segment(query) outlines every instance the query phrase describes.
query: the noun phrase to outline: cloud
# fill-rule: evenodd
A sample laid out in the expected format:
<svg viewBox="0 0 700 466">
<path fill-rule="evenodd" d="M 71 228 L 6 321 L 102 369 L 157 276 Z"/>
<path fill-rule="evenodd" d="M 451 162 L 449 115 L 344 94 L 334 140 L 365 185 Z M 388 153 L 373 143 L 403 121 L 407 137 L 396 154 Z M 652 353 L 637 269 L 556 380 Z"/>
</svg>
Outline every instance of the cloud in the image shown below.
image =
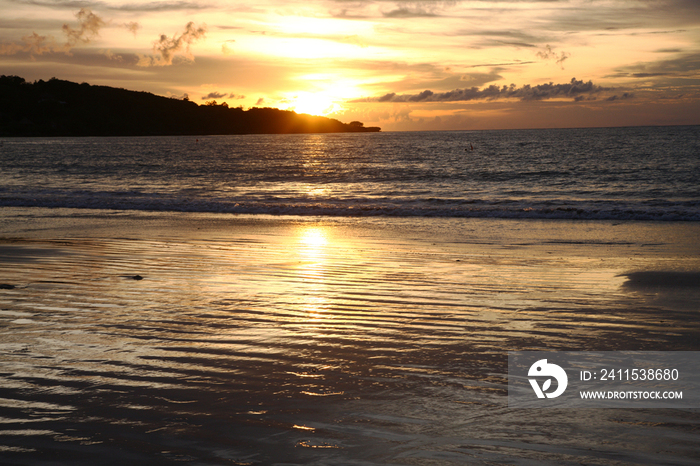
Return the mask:
<svg viewBox="0 0 700 466">
<path fill-rule="evenodd" d="M 337 10 L 333 10 L 329 12 L 331 17 L 339 19 L 358 20 L 362 20 L 370 18 L 370 15 L 362 14 L 354 12 L 352 13 L 348 13 L 349 9 L 347 8 Z"/>
<path fill-rule="evenodd" d="M 80 42 L 84 43 L 88 43 L 93 39 L 99 35 L 99 30 L 106 24 L 99 16 L 95 14 L 88 8 L 81 8 L 77 14 L 76 12 L 76 17 L 78 20 L 78 29 L 73 29 L 67 24 L 63 24 L 62 29 L 67 37 L 67 46 L 72 47 Z"/>
<path fill-rule="evenodd" d="M 514 62 L 492 63 L 488 63 L 469 65 L 468 68 L 489 67 L 515 66 L 516 65 L 525 65 L 535 63 L 534 61 L 512 61 Z"/>
<path fill-rule="evenodd" d="M 170 38 L 165 35 L 161 35 L 159 40 L 154 45 L 154 50 L 160 54 L 165 64 L 172 64 L 172 59 L 174 54 L 185 48 L 185 53 L 190 56 L 190 45 L 194 42 L 205 36 L 206 32 L 206 26 L 201 26 L 196 28 L 193 22 L 189 22 L 186 26 L 184 31 L 181 35 Z"/>
<path fill-rule="evenodd" d="M 562 1 L 562 8 L 553 9 L 544 21 L 548 23 L 547 30 L 570 34 L 574 32 L 590 32 L 597 35 L 618 35 L 627 36 L 676 33 L 682 28 L 694 29 L 700 19 L 700 11 L 697 0 L 638 0 L 634 1 L 618 0 L 609 1 L 571 2 L 567 5 Z"/>
<path fill-rule="evenodd" d="M 379 17 L 391 19 L 430 18 L 442 16 L 447 16 L 444 11 L 455 6 L 458 2 L 454 1 L 434 0 L 423 0 L 419 1 L 411 0 L 374 0 L 370 1 L 366 0 L 336 0 L 333 2 L 342 6 L 337 9 L 331 9 L 330 13 L 332 17 L 347 19 L 358 19 L 377 18 Z"/>
<path fill-rule="evenodd" d="M 29 54 L 31 58 L 46 53 L 58 51 L 65 51 L 65 48 L 56 44 L 55 40 L 52 37 L 42 36 L 34 32 L 32 34 L 22 38 L 22 42 L 12 42 L 0 44 L 0 55 L 14 55 L 21 52 L 24 52 Z"/>
<path fill-rule="evenodd" d="M 672 58 L 651 62 L 642 62 L 616 69 L 617 73 L 611 76 L 618 78 L 622 77 L 635 78 L 643 78 L 667 76 L 668 77 L 695 77 L 700 71 L 700 53 L 684 53 Z"/>
<path fill-rule="evenodd" d="M 111 50 L 105 50 L 101 53 L 110 60 L 114 60 L 120 62 L 124 61 L 123 60 L 123 56 L 114 54 Z"/>
<path fill-rule="evenodd" d="M 229 43 L 234 43 L 237 41 L 233 40 L 226 40 L 222 45 L 221 49 L 223 54 L 225 55 L 229 55 L 233 53 L 233 49 L 229 46 Z"/>
<path fill-rule="evenodd" d="M 108 8 L 115 10 L 133 12 L 159 12 L 168 11 L 191 10 L 201 10 L 210 8 L 210 5 L 196 2 L 178 1 L 168 1 L 164 2 L 132 3 L 111 6 Z"/>
<path fill-rule="evenodd" d="M 13 3 L 59 9 L 90 8 L 98 8 L 104 10 L 135 12 L 157 12 L 168 11 L 191 10 L 200 10 L 212 8 L 210 4 L 186 1 L 165 1 L 161 2 L 157 1 L 145 3 L 137 3 L 109 4 L 103 1 L 74 0 L 62 1 L 30 0 L 8 0 Z"/>
<path fill-rule="evenodd" d="M 513 29 L 482 29 L 482 27 L 490 27 L 491 23 L 487 23 L 482 26 L 480 25 L 469 28 L 462 28 L 452 31 L 441 31 L 439 35 L 450 37 L 461 37 L 470 38 L 470 48 L 477 49 L 496 47 L 535 48 L 541 43 L 553 39 L 551 35 L 542 30 L 537 31 L 529 30 L 528 31 Z"/>
<path fill-rule="evenodd" d="M 23 5 L 39 6 L 41 7 L 69 9 L 80 8 L 86 8 L 98 6 L 104 6 L 104 3 L 100 2 L 79 0 L 57 1 L 24 0 L 10 0 L 11 3 L 17 3 Z"/>
<path fill-rule="evenodd" d="M 172 65 L 174 56 L 179 52 L 183 51 L 186 58 L 193 60 L 193 57 L 190 51 L 190 46 L 196 41 L 205 37 L 206 33 L 206 26 L 195 27 L 194 22 L 189 22 L 185 27 L 185 31 L 179 35 L 175 34 L 172 38 L 162 34 L 158 40 L 154 42 L 153 49 L 158 55 L 157 57 L 141 55 L 137 64 L 139 66 L 167 66 Z"/>
<path fill-rule="evenodd" d="M 257 106 L 258 105 L 262 105 L 264 102 L 264 97 L 263 99 L 262 97 L 258 99 L 255 105 Z"/>
<path fill-rule="evenodd" d="M 429 11 L 422 7 L 401 7 L 396 9 L 381 13 L 386 18 L 413 18 L 430 17 L 434 17 L 439 16 L 433 11 Z"/>
<path fill-rule="evenodd" d="M 618 96 L 619 95 L 614 95 L 607 98 L 606 101 L 626 100 L 634 97 L 634 94 L 626 92 L 622 94 Z"/>
<path fill-rule="evenodd" d="M 138 31 L 141 27 L 139 23 L 135 22 L 128 22 L 130 23 L 125 23 L 121 26 L 132 32 L 135 37 Z"/>
<path fill-rule="evenodd" d="M 545 60 L 554 60 L 556 64 L 560 65 L 562 70 L 564 69 L 563 62 L 571 56 L 571 54 L 563 51 L 558 54 L 553 50 L 548 43 L 543 50 L 537 52 L 535 55 Z"/>
<path fill-rule="evenodd" d="M 213 91 L 206 95 L 201 97 L 201 100 L 219 99 L 223 98 L 232 99 L 238 100 L 245 99 L 245 95 L 240 95 L 233 93 L 229 93 Z"/>
<path fill-rule="evenodd" d="M 427 90 L 417 94 L 402 94 L 390 93 L 379 97 L 355 100 L 352 102 L 453 102 L 479 100 L 518 99 L 522 101 L 544 100 L 556 98 L 570 98 L 575 99 L 583 95 L 593 95 L 611 89 L 592 84 L 590 80 L 586 82 L 573 78 L 569 83 L 561 84 L 548 83 L 534 86 L 526 85 L 519 88 L 514 85 L 500 87 L 495 85 L 491 85 L 482 89 L 475 87 L 437 93 Z"/>
<path fill-rule="evenodd" d="M 0 55 L 13 55 L 23 52 L 28 53 L 32 59 L 38 55 L 54 52 L 60 52 L 69 53 L 71 49 L 80 43 L 90 43 L 93 39 L 99 35 L 100 29 L 106 25 L 106 22 L 88 8 L 81 8 L 75 15 L 78 20 L 78 26 L 76 30 L 67 24 L 63 24 L 62 30 L 66 35 L 66 43 L 63 45 L 58 45 L 53 37 L 40 35 L 34 32 L 30 35 L 23 37 L 21 42 L 12 42 L 0 44 Z"/>
<path fill-rule="evenodd" d="M 211 92 L 205 96 L 201 97 L 201 100 L 218 99 L 219 99 L 226 96 L 226 94 L 217 92 L 213 91 L 215 92 Z"/>
</svg>

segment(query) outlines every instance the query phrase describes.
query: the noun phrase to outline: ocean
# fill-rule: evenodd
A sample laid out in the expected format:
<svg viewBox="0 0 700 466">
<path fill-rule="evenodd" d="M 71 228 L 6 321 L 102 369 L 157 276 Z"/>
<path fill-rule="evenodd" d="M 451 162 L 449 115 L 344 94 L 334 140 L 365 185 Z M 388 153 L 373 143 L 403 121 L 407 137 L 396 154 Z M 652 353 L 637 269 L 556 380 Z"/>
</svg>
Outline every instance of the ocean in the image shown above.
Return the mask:
<svg viewBox="0 0 700 466">
<path fill-rule="evenodd" d="M 497 464 L 696 465 L 700 459 L 699 409 L 517 409 L 508 406 L 508 351 L 700 351 L 700 137 L 700 126 L 556 130 L 123 138 L 3 138 L 0 145 L 0 464 L 15 465 L 490 465 Z"/>
<path fill-rule="evenodd" d="M 558 219 L 700 221 L 700 126 L 502 131 L 298 135 L 113 138 L 59 138 L 5 139 L 0 149 L 3 166 L 0 175 L 0 206 L 300 215 L 354 217 L 359 216 L 478 217 Z"/>
</svg>

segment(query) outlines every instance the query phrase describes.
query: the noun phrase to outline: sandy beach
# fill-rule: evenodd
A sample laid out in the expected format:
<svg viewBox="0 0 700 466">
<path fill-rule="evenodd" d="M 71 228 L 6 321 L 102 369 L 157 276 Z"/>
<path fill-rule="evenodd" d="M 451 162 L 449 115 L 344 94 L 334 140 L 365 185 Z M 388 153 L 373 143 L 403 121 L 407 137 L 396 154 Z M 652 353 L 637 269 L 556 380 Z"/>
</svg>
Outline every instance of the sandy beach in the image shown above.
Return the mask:
<svg viewBox="0 0 700 466">
<path fill-rule="evenodd" d="M 3 464 L 311 464 L 697 464 L 699 412 L 691 410 L 516 410 L 506 407 L 507 350 L 586 351 L 635 350 L 692 351 L 699 349 L 700 227 L 697 223 L 435 218 L 343 218 L 24 208 L 0 209 L 0 345 L 0 457 Z"/>
</svg>

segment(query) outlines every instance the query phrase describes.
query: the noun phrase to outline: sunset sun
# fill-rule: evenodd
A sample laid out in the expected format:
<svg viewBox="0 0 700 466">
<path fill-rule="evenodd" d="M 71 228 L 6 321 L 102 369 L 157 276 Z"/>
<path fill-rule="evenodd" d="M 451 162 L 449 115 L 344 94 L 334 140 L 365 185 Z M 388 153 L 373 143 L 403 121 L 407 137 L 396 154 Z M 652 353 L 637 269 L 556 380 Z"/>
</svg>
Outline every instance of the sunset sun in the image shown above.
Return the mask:
<svg viewBox="0 0 700 466">
<path fill-rule="evenodd" d="M 295 99 L 289 107 L 289 108 L 299 114 L 307 114 L 321 116 L 327 115 L 332 112 L 337 111 L 338 107 L 330 97 L 321 93 L 308 93 L 304 92 L 297 95 Z"/>
</svg>

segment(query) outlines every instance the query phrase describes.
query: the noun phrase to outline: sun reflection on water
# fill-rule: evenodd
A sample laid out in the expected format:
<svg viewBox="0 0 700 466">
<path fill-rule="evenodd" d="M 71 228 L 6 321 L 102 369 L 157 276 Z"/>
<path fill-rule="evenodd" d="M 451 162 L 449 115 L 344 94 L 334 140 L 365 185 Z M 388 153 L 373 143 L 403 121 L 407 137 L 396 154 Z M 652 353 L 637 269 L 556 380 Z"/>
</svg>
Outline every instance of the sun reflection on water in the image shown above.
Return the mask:
<svg viewBox="0 0 700 466">
<path fill-rule="evenodd" d="M 305 245 L 310 248 L 316 249 L 325 246 L 328 242 L 328 234 L 327 230 L 321 227 L 311 227 L 303 229 L 300 235 L 300 241 Z"/>
<path fill-rule="evenodd" d="M 302 314 L 311 322 L 317 323 L 325 318 L 326 311 L 329 303 L 325 292 L 327 287 L 326 278 L 328 266 L 328 249 L 331 244 L 329 232 L 327 228 L 316 226 L 303 228 L 299 233 L 298 240 L 300 245 L 298 252 L 300 260 L 298 267 L 298 275 L 303 281 L 303 303 L 301 307 Z"/>
<path fill-rule="evenodd" d="M 319 322 L 328 318 L 328 317 L 326 312 L 329 304 L 327 298 L 320 296 L 309 296 L 306 301 L 302 306 L 301 309 L 309 323 L 321 323 Z"/>
</svg>

